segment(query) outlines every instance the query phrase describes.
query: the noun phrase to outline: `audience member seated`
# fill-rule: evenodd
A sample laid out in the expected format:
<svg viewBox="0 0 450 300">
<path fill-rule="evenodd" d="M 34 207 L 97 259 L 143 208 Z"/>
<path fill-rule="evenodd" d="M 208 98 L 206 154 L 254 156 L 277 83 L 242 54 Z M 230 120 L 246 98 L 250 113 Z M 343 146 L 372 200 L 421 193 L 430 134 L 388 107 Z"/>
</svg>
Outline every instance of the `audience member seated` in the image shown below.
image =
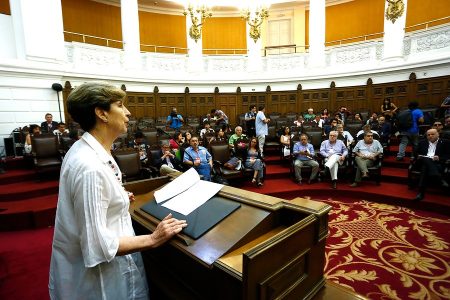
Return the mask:
<svg viewBox="0 0 450 300">
<path fill-rule="evenodd" d="M 244 165 L 246 168 L 253 169 L 254 171 L 253 176 L 252 183 L 259 185 L 257 186 L 261 186 L 263 185 L 262 181 L 263 177 L 263 164 L 260 151 L 259 150 L 258 141 L 256 137 L 252 137 L 249 144 L 245 159 Z"/>
<path fill-rule="evenodd" d="M 305 121 L 303 117 L 303 116 L 300 115 L 296 118 L 298 119 L 293 122 L 296 127 L 302 127 L 302 125 L 303 125 Z"/>
<path fill-rule="evenodd" d="M 379 140 L 380 138 L 380 137 L 377 131 L 371 129 L 370 125 L 367 124 L 363 126 L 361 130 L 357 132 L 356 139 L 358 140 L 362 140 L 364 138 L 364 134 L 367 132 L 372 132 L 374 136 L 375 139 Z"/>
<path fill-rule="evenodd" d="M 351 147 L 349 146 L 352 145 L 354 141 L 354 139 L 351 134 L 347 131 L 344 131 L 344 128 L 342 124 L 338 124 L 336 127 L 336 131 L 338 132 L 338 137 L 341 136 L 344 140 L 347 147 Z"/>
<path fill-rule="evenodd" d="M 329 125 L 325 125 L 324 127 L 324 131 L 323 135 L 326 136 L 328 136 L 331 131 L 335 131 L 337 130 L 338 120 L 336 119 L 332 119 Z"/>
<path fill-rule="evenodd" d="M 190 140 L 190 147 L 186 148 L 183 158 L 183 163 L 190 167 L 193 167 L 198 173 L 198 174 L 203 176 L 203 180 L 210 181 L 211 179 L 212 159 L 211 155 L 205 147 L 199 146 L 199 140 L 197 136 L 193 135 Z"/>
<path fill-rule="evenodd" d="M 245 118 L 247 134 L 249 137 L 253 137 L 256 136 L 256 132 L 255 125 L 256 116 L 257 112 L 256 105 L 250 105 L 249 108 L 249 112 L 246 113 L 244 117 Z"/>
<path fill-rule="evenodd" d="M 181 161 L 176 157 L 174 152 L 171 151 L 169 143 L 165 139 L 159 142 L 161 147 L 159 152 L 152 152 L 153 156 L 152 158 L 153 162 L 153 166 L 157 168 L 162 176 L 175 172 L 183 172 L 183 167 Z"/>
<path fill-rule="evenodd" d="M 53 134 L 58 136 L 58 140 L 60 144 L 61 142 L 61 137 L 63 136 L 67 136 L 69 134 L 69 130 L 67 129 L 66 128 L 66 124 L 62 122 L 60 122 L 59 124 L 58 122 L 57 130 L 56 128 L 53 132 Z"/>
<path fill-rule="evenodd" d="M 388 121 L 387 123 L 385 117 L 381 116 L 378 119 L 378 125 L 375 129 L 378 133 L 380 137 L 380 141 L 382 144 L 383 145 L 387 145 L 389 142 L 391 135 L 391 125 Z"/>
<path fill-rule="evenodd" d="M 34 136 L 40 135 L 41 133 L 41 128 L 40 126 L 36 124 L 32 124 L 29 128 L 29 133 L 26 137 L 24 146 L 24 150 L 26 154 L 30 154 L 32 151 L 32 147 L 31 138 Z"/>
<path fill-rule="evenodd" d="M 343 126 L 344 122 L 342 118 L 342 115 L 340 113 L 336 113 L 334 117 L 334 120 L 338 121 L 337 122 L 337 124 L 342 124 Z"/>
<path fill-rule="evenodd" d="M 141 163 L 145 166 L 148 162 L 147 151 L 149 149 L 149 145 L 148 145 L 143 133 L 141 131 L 137 131 L 134 135 L 134 140 L 129 142 L 128 145 L 129 148 L 133 148 L 137 150 L 138 150 Z"/>
<path fill-rule="evenodd" d="M 168 127 L 176 130 L 180 130 L 178 129 L 183 125 L 184 121 L 182 115 L 177 113 L 177 108 L 175 107 L 173 107 L 171 112 L 166 121 Z"/>
<path fill-rule="evenodd" d="M 372 113 L 371 117 L 366 121 L 366 124 L 370 125 L 370 128 L 374 130 L 376 130 L 378 127 L 378 117 L 377 113 L 373 112 L 375 113 Z"/>
<path fill-rule="evenodd" d="M 288 126 L 284 126 L 286 127 L 282 127 L 282 131 L 280 136 L 280 140 L 282 155 L 283 157 L 287 157 L 291 155 L 290 150 L 291 152 L 291 138 L 290 127 Z"/>
<path fill-rule="evenodd" d="M 240 126 L 236 126 L 234 134 L 230 136 L 228 141 L 229 147 L 230 149 L 234 150 L 234 145 L 237 140 L 241 138 L 245 138 L 246 136 L 246 135 L 242 133 L 242 127 Z"/>
<path fill-rule="evenodd" d="M 391 102 L 391 98 L 386 98 L 381 106 L 381 114 L 385 117 L 387 121 L 389 121 L 393 118 L 396 113 L 398 109 L 396 105 Z"/>
<path fill-rule="evenodd" d="M 436 129 L 438 132 L 440 138 L 450 140 L 450 128 L 448 128 L 444 130 L 444 126 L 442 121 L 441 121 L 438 120 L 433 123 L 432 128 Z"/>
<path fill-rule="evenodd" d="M 322 112 L 320 118 L 321 116 L 321 118 L 324 122 L 324 124 L 329 124 L 330 120 L 329 112 L 327 108 L 324 108 Z"/>
<path fill-rule="evenodd" d="M 223 142 L 228 141 L 227 136 L 226 138 L 225 126 L 223 126 L 217 131 L 216 136 L 216 137 L 209 142 Z"/>
<path fill-rule="evenodd" d="M 356 113 L 353 118 L 353 122 L 358 123 L 362 124 L 360 125 L 362 126 L 364 122 L 364 121 L 360 113 Z"/>
<path fill-rule="evenodd" d="M 173 137 L 169 141 L 170 146 L 173 151 L 177 151 L 179 148 L 184 142 L 183 135 L 181 132 L 178 131 L 174 133 Z"/>
<path fill-rule="evenodd" d="M 314 128 L 315 127 L 323 128 L 324 121 L 321 117 L 321 116 L 317 114 L 314 119 L 310 122 Z"/>
<path fill-rule="evenodd" d="M 48 113 L 45 116 L 46 121 L 41 123 L 41 129 L 42 133 L 52 133 L 53 131 L 53 130 L 57 129 L 58 125 L 59 124 L 55 121 L 53 121 L 53 117 L 52 114 Z"/>
<path fill-rule="evenodd" d="M 354 182 L 349 186 L 354 187 L 358 186 L 363 178 L 369 178 L 369 173 L 368 168 L 373 166 L 378 158 L 383 152 L 383 148 L 379 141 L 373 139 L 373 132 L 366 132 L 364 135 L 364 139 L 359 141 L 354 148 L 353 151 L 355 155 L 355 160 L 357 168 Z"/>
<path fill-rule="evenodd" d="M 414 200 L 420 201 L 424 198 L 426 187 L 432 182 L 439 182 L 443 187 L 448 188 L 448 184 L 442 176 L 442 173 L 446 162 L 450 157 L 450 142 L 447 140 L 439 138 L 438 130 L 434 129 L 429 129 L 426 134 L 428 139 L 420 140 L 417 152 L 417 162 L 419 170 L 421 170 L 418 186 L 419 188 L 419 192 Z"/>
<path fill-rule="evenodd" d="M 294 158 L 295 156 L 294 167 L 296 182 L 302 185 L 302 181 L 301 170 L 302 166 L 310 166 L 312 169 L 309 180 L 308 179 L 308 184 L 312 183 L 312 181 L 316 180 L 319 169 L 319 164 L 315 158 L 315 154 L 313 145 L 308 142 L 308 136 L 305 134 L 300 134 L 300 141 L 294 144 L 293 153 Z"/>
<path fill-rule="evenodd" d="M 320 149 L 320 153 L 325 159 L 325 166 L 328 170 L 331 176 L 332 181 L 331 186 L 333 189 L 337 189 L 337 179 L 338 167 L 343 164 L 348 154 L 348 150 L 342 141 L 337 139 L 338 133 L 337 131 L 331 131 L 329 134 L 329 139 L 322 142 Z"/>
<path fill-rule="evenodd" d="M 350 116 L 352 114 L 345 106 L 341 106 L 337 113 L 340 115 L 340 121 L 341 119 L 344 124 L 345 124 L 346 121 L 348 116 Z"/>
<path fill-rule="evenodd" d="M 315 119 L 315 116 L 313 108 L 309 108 L 307 111 L 307 113 L 303 115 L 303 117 L 305 121 L 306 122 L 310 122 Z"/>
<path fill-rule="evenodd" d="M 200 138 L 203 139 L 204 139 L 205 135 L 209 134 L 213 134 L 215 133 L 214 128 L 213 130 L 210 126 L 210 123 L 208 122 L 204 122 L 203 124 L 204 128 L 200 131 Z"/>
</svg>

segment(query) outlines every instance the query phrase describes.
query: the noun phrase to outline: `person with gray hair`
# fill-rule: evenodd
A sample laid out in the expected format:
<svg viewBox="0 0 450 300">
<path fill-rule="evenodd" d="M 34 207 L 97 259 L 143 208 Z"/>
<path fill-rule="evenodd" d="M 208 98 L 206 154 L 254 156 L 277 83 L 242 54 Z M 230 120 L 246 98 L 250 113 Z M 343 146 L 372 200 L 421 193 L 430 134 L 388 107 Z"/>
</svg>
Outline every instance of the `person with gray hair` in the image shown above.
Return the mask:
<svg viewBox="0 0 450 300">
<path fill-rule="evenodd" d="M 65 156 L 61 169 L 58 200 L 54 231 L 49 279 L 50 299 L 148 299 L 147 281 L 140 251 L 158 247 L 178 233 L 188 224 L 183 220 L 177 220 L 169 214 L 157 226 L 152 234 L 135 236 L 129 211 L 129 203 L 134 200 L 134 195 L 125 191 L 121 179 L 121 172 L 110 152 L 112 144 L 118 136 L 127 132 L 130 113 L 124 105 L 126 95 L 124 91 L 106 83 L 90 82 L 79 86 L 72 91 L 67 100 L 67 109 L 74 121 L 78 122 L 85 133 L 70 149 Z"/>
<path fill-rule="evenodd" d="M 316 179 L 319 169 L 319 163 L 315 159 L 315 155 L 314 148 L 312 144 L 308 143 L 308 136 L 305 134 L 300 134 L 300 141 L 295 143 L 293 150 L 293 154 L 296 158 L 294 162 L 295 177 L 297 182 L 302 185 L 301 168 L 303 165 L 311 167 L 311 172 L 308 184 L 312 183 Z"/>
<path fill-rule="evenodd" d="M 378 140 L 374 140 L 372 132 L 369 131 L 364 133 L 364 139 L 359 141 L 353 149 L 353 153 L 356 155 L 355 160 L 357 167 L 356 175 L 354 182 L 349 186 L 353 187 L 357 187 L 363 178 L 368 178 L 369 176 L 368 168 L 374 165 L 375 161 L 379 155 L 383 153 L 383 148 Z"/>
<path fill-rule="evenodd" d="M 326 162 L 324 166 L 328 169 L 331 176 L 332 183 L 331 186 L 333 189 L 337 189 L 337 177 L 338 169 L 339 165 L 342 165 L 346 158 L 348 151 L 346 147 L 342 141 L 337 139 L 338 133 L 337 131 L 331 131 L 329 134 L 329 139 L 322 142 L 320 148 L 320 154 L 324 157 Z"/>
</svg>

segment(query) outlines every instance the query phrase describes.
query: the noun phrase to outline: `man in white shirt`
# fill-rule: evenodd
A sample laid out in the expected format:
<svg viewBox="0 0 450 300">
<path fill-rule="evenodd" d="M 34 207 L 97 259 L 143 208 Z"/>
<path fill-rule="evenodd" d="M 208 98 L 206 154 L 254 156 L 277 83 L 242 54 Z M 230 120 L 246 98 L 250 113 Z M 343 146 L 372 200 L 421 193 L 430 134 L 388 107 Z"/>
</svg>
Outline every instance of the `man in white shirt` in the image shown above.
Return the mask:
<svg viewBox="0 0 450 300">
<path fill-rule="evenodd" d="M 265 117 L 265 106 L 261 105 L 263 106 L 260 106 L 258 110 L 259 110 L 256 116 L 255 124 L 256 136 L 258 138 L 259 148 L 261 155 L 262 157 L 263 155 L 263 149 L 265 141 L 265 136 L 268 135 L 268 127 L 267 123 L 269 123 L 270 119 Z"/>
</svg>

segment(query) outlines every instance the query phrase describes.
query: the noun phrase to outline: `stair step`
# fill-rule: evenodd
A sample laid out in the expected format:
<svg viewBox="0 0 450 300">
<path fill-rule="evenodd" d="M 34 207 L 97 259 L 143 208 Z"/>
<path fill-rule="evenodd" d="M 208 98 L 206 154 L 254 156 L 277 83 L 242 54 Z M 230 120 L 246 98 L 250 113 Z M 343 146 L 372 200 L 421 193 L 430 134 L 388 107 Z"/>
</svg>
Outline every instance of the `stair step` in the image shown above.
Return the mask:
<svg viewBox="0 0 450 300">
<path fill-rule="evenodd" d="M 52 194 L 58 193 L 59 184 L 59 180 L 50 180 L 48 181 L 38 181 L 40 182 L 32 181 L 28 181 L 1 185 L 0 196 L 0 202 L 5 201 L 9 202 L 13 201 L 17 201 Z"/>
<path fill-rule="evenodd" d="M 0 186 L 6 184 L 22 182 L 32 180 L 37 177 L 36 173 L 34 170 L 24 169 L 14 169 L 10 170 L 7 170 L 4 174 L 0 174 Z"/>
</svg>

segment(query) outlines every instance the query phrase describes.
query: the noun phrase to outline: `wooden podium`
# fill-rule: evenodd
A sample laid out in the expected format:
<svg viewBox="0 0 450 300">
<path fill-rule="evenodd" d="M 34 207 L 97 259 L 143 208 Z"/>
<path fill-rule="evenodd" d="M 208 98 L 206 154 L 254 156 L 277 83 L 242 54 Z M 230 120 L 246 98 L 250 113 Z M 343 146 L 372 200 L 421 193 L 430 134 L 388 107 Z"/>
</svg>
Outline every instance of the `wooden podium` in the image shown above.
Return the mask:
<svg viewBox="0 0 450 300">
<path fill-rule="evenodd" d="M 225 185 L 218 195 L 229 201 L 239 202 L 242 206 L 196 240 L 182 234 L 160 247 L 142 253 L 153 299 L 292 299 L 329 298 L 322 288 L 325 283 L 323 274 L 325 242 L 328 232 L 328 213 L 331 207 L 319 202 L 298 198 L 290 201 L 246 191 Z M 159 221 L 139 208 L 153 198 L 153 191 L 170 181 L 170 177 L 159 178 L 139 181 L 126 184 L 125 188 L 135 194 L 137 200 L 131 204 L 130 211 L 134 224 L 136 234 L 146 234 L 153 231 Z"/>
</svg>

